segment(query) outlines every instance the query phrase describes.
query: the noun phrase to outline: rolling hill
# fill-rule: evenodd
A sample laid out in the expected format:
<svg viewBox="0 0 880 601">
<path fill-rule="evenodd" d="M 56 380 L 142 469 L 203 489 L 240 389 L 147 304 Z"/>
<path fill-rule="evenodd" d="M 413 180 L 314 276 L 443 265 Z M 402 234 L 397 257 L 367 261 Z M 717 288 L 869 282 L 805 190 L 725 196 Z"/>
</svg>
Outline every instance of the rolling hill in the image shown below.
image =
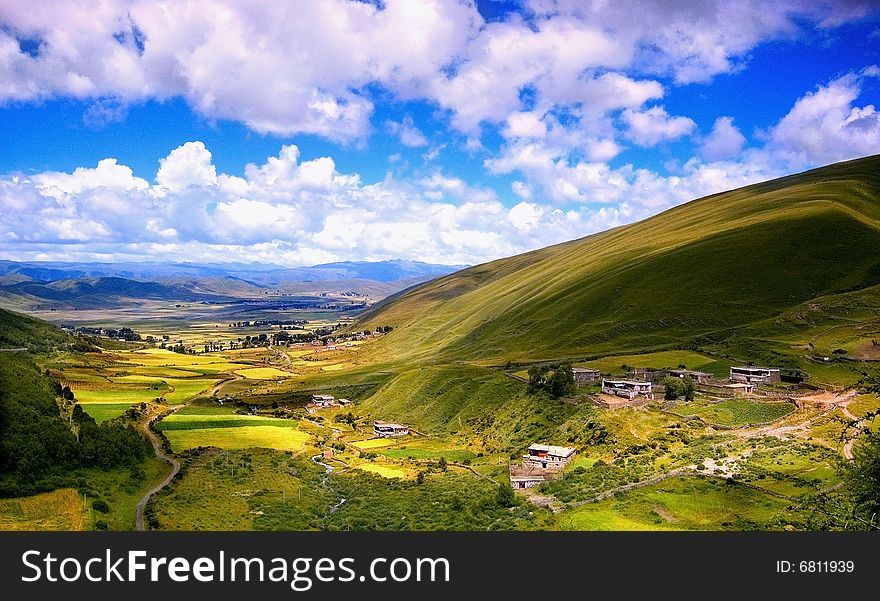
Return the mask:
<svg viewBox="0 0 880 601">
<path fill-rule="evenodd" d="M 876 318 L 880 300 L 880 155 L 841 163 L 695 200 L 643 221 L 559 245 L 469 268 L 393 295 L 365 312 L 355 326 L 356 330 L 389 324 L 396 329 L 375 348 L 375 359 L 391 363 L 451 363 L 463 361 L 487 364 L 582 357 L 727 343 L 747 335 L 769 337 L 775 328 L 809 328 L 836 317 L 821 309 L 839 297 L 848 299 L 839 310 L 852 306 Z"/>
</svg>

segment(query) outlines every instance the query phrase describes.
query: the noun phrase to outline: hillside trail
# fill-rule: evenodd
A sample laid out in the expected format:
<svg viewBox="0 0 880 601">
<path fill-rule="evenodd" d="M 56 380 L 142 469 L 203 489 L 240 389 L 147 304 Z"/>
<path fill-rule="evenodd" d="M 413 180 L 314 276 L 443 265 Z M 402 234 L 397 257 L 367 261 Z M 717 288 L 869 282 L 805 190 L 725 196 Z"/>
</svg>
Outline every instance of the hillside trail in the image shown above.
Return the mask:
<svg viewBox="0 0 880 601">
<path fill-rule="evenodd" d="M 156 413 L 151 416 L 141 424 L 141 429 L 146 437 L 149 439 L 153 447 L 155 456 L 161 460 L 171 465 L 172 470 L 161 482 L 150 489 L 142 496 L 137 505 L 135 530 L 139 531 L 144 531 L 144 517 L 145 507 L 147 503 L 152 496 L 160 491 L 171 482 L 180 470 L 181 465 L 179 461 L 173 457 L 165 453 L 162 442 L 149 426 L 162 415 L 168 415 L 186 406 L 186 404 L 180 404 L 169 407 L 170 411 L 166 413 L 162 412 Z"/>
</svg>

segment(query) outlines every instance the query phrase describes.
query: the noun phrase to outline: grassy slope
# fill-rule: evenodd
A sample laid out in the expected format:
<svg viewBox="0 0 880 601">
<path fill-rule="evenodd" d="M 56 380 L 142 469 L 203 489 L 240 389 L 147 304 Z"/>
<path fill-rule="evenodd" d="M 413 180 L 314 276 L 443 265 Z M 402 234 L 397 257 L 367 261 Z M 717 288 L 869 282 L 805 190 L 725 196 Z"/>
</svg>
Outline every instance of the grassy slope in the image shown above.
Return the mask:
<svg viewBox="0 0 880 601">
<path fill-rule="evenodd" d="M 392 324 L 396 329 L 370 350 L 373 360 L 393 363 L 448 362 L 464 360 L 488 363 L 569 357 L 578 358 L 621 352 L 673 348 L 697 339 L 719 340 L 733 335 L 750 324 L 762 323 L 806 302 L 880 284 L 880 156 L 835 165 L 693 201 L 644 221 L 564 244 L 470 268 L 397 295 L 368 311 L 354 327 L 358 329 Z"/>
</svg>

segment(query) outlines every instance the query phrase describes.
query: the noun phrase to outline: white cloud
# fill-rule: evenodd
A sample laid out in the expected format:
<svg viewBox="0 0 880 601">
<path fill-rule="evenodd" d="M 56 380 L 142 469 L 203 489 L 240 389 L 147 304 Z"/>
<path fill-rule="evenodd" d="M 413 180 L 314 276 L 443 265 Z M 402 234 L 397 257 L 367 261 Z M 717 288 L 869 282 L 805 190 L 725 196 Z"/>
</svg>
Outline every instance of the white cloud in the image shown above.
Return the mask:
<svg viewBox="0 0 880 601">
<path fill-rule="evenodd" d="M 207 186 L 217 184 L 216 171 L 212 161 L 212 156 L 201 141 L 187 142 L 172 151 L 167 157 L 160 160 L 160 167 L 156 176 L 156 181 L 163 187 L 170 191 L 179 192 L 191 186 Z"/>
<path fill-rule="evenodd" d="M 746 140 L 740 131 L 733 123 L 733 117 L 724 116 L 716 119 L 710 133 L 702 142 L 700 153 L 703 158 L 709 161 L 728 159 L 737 156 L 745 145 Z"/>
<path fill-rule="evenodd" d="M 696 127 L 696 123 L 688 117 L 678 116 L 673 117 L 668 114 L 663 107 L 657 106 L 643 111 L 638 111 L 627 109 L 620 115 L 627 128 L 626 135 L 638 145 L 645 147 L 654 146 L 664 141 L 674 140 L 691 134 Z"/>
<path fill-rule="evenodd" d="M 424 135 L 415 125 L 411 117 L 407 114 L 401 122 L 390 120 L 385 121 L 386 129 L 390 134 L 397 136 L 403 145 L 409 147 L 420 147 L 425 146 L 429 143 Z"/>
<path fill-rule="evenodd" d="M 859 96 L 864 79 L 880 77 L 880 68 L 872 66 L 857 73 L 850 73 L 836 79 L 799 99 L 792 108 L 769 132 L 768 147 L 776 154 L 796 166 L 823 164 L 873 154 L 880 152 L 880 114 L 872 104 L 859 107 L 853 105 Z"/>
</svg>

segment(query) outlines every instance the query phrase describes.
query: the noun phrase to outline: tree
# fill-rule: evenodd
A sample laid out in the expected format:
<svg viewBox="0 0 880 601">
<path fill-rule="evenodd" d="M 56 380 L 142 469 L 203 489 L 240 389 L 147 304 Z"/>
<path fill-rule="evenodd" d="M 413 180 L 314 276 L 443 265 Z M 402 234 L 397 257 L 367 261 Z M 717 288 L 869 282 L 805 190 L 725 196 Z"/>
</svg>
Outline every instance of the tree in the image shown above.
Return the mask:
<svg viewBox="0 0 880 601">
<path fill-rule="evenodd" d="M 682 394 L 682 383 L 680 379 L 675 377 L 665 377 L 662 382 L 664 386 L 664 398 L 667 400 L 677 400 Z"/>
<path fill-rule="evenodd" d="M 675 400 L 682 397 L 688 401 L 694 400 L 695 388 L 693 380 L 689 375 L 683 378 L 671 377 L 664 378 L 662 382 L 664 386 L 664 398 L 667 400 Z"/>
<path fill-rule="evenodd" d="M 575 389 L 575 382 L 570 363 L 563 363 L 551 366 L 545 365 L 535 365 L 528 369 L 529 378 L 528 391 L 531 395 L 536 392 L 547 392 L 551 397 L 556 398 L 570 394 Z"/>
<path fill-rule="evenodd" d="M 876 523 L 880 509 L 880 433 L 865 429 L 858 444 L 853 447 L 853 460 L 846 468 L 844 472 L 844 480 L 856 506 L 856 512 L 863 515 L 872 522 Z"/>
<path fill-rule="evenodd" d="M 446 458 L 441 456 L 438 462 L 438 466 L 440 470 L 445 472 L 447 469 L 447 462 Z"/>
<path fill-rule="evenodd" d="M 503 483 L 498 486 L 496 499 L 498 504 L 503 507 L 512 507 L 515 503 L 515 496 L 512 488 L 509 484 Z"/>
</svg>

